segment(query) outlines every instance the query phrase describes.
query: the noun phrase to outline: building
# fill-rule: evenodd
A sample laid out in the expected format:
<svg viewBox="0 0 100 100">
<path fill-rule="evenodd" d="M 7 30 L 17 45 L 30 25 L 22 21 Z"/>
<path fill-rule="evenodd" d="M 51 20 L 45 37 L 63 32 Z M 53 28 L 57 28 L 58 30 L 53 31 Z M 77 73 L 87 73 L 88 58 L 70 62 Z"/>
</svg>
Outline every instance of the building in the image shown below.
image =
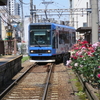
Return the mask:
<svg viewBox="0 0 100 100">
<path fill-rule="evenodd" d="M 8 4 L 8 8 L 10 15 L 19 15 L 20 17 L 20 4 L 15 2 L 17 1 L 15 0 L 9 0 Z"/>
<path fill-rule="evenodd" d="M 16 6 L 15 8 L 15 2 L 17 1 L 13 0 L 9 0 L 8 4 L 8 8 L 9 12 L 11 15 L 15 15 L 15 10 Z"/>
<path fill-rule="evenodd" d="M 90 0 L 70 0 L 70 9 L 78 9 L 77 12 L 76 11 L 72 12 L 74 11 L 70 11 L 70 26 L 76 27 L 74 28 L 77 29 L 81 27 L 90 27 L 91 26 L 91 22 L 90 15 L 91 17 L 91 12 L 89 12 L 88 13 L 87 8 L 90 8 Z M 78 31 L 76 35 L 77 40 L 84 34 L 81 33 L 80 35 Z M 82 9 L 82 8 L 87 10 L 84 11 L 84 9 L 83 11 L 81 10 L 80 9 Z"/>
<path fill-rule="evenodd" d="M 88 18 L 87 20 L 88 15 L 87 17 L 87 11 L 77 12 L 79 11 L 75 12 L 70 12 L 70 25 L 76 28 L 77 29 L 79 27 L 87 27 L 88 25 L 88 20 L 87 22 Z M 70 8 L 73 9 L 77 9 L 86 8 L 90 8 L 90 4 L 89 0 L 70 0 Z"/>
<path fill-rule="evenodd" d="M 16 5 L 16 8 L 15 15 L 19 15 L 20 17 L 20 4 L 18 3 L 14 4 Z"/>
</svg>

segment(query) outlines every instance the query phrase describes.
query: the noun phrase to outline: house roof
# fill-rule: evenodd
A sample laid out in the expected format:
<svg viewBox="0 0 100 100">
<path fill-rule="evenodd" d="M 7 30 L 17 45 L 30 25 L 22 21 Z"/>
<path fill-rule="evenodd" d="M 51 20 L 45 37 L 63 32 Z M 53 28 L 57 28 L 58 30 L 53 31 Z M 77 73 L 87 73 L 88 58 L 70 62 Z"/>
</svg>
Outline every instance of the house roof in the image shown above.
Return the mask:
<svg viewBox="0 0 100 100">
<path fill-rule="evenodd" d="M 90 27 L 78 27 L 80 28 L 76 29 L 76 32 L 84 33 L 90 31 L 92 31 L 92 28 Z"/>
</svg>

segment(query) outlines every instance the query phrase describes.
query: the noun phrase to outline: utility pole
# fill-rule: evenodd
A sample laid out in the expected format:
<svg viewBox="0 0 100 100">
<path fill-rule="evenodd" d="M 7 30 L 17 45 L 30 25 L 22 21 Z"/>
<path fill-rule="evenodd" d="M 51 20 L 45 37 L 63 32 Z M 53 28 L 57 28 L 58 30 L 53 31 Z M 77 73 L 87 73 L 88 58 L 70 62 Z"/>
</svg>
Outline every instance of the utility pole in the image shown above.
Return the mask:
<svg viewBox="0 0 100 100">
<path fill-rule="evenodd" d="M 89 26 L 88 21 L 88 10 L 87 13 L 87 28 Z M 88 8 L 88 1 L 87 3 L 87 10 Z"/>
<path fill-rule="evenodd" d="M 92 14 L 92 44 L 96 42 L 98 42 L 98 0 L 91 0 Z"/>
<path fill-rule="evenodd" d="M 23 0 L 21 0 L 21 7 L 22 19 L 22 30 L 21 39 L 24 40 L 24 19 L 23 6 Z"/>
<path fill-rule="evenodd" d="M 0 41 L 2 38 L 2 30 L 1 19 L 1 13 L 0 15 Z"/>
<path fill-rule="evenodd" d="M 73 23 L 72 24 L 71 22 L 73 22 L 73 17 L 72 14 L 73 14 L 72 10 L 70 10 L 70 21 L 70 26 L 73 26 Z M 72 0 L 70 0 L 70 9 L 73 9 L 72 8 Z"/>
<path fill-rule="evenodd" d="M 37 16 L 35 11 L 34 13 L 35 21 L 34 22 L 36 23 Z M 36 5 L 34 5 L 34 9 L 36 12 Z"/>
<path fill-rule="evenodd" d="M 9 10 L 8 16 L 8 20 L 7 18 L 8 24 L 8 26 L 6 30 L 7 40 L 11 40 L 12 38 L 12 30 L 13 32 L 12 28 L 10 15 L 11 15 Z M 12 2 L 8 0 L 7 2 L 7 6 L 9 9 L 9 3 Z"/>
<path fill-rule="evenodd" d="M 30 22 L 33 23 L 33 10 L 32 12 L 33 8 L 33 0 L 30 0 Z"/>
</svg>

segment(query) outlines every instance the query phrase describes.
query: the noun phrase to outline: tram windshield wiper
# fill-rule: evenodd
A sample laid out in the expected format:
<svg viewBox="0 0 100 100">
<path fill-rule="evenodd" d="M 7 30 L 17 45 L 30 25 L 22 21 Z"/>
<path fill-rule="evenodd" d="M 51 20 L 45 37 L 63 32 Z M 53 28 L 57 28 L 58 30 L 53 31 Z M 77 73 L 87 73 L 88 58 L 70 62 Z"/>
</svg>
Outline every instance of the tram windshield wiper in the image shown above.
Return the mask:
<svg viewBox="0 0 100 100">
<path fill-rule="evenodd" d="M 38 43 L 36 39 L 34 39 L 36 43 L 39 47 L 41 47 L 39 43 Z"/>
</svg>

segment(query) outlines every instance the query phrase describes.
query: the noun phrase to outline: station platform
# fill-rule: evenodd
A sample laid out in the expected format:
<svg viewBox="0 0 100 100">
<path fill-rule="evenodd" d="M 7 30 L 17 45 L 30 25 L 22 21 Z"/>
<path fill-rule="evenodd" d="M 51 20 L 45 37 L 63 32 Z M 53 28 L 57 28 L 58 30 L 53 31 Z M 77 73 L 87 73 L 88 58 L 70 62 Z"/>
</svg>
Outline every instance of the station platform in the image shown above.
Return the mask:
<svg viewBox="0 0 100 100">
<path fill-rule="evenodd" d="M 22 55 L 8 55 L 0 57 L 0 87 L 2 87 L 5 83 L 11 79 L 13 79 L 11 78 L 15 76 L 13 75 L 15 75 L 20 71 L 22 67 L 21 68 L 21 63 Z"/>
<path fill-rule="evenodd" d="M 15 59 L 19 58 L 21 55 L 20 56 L 18 55 L 8 55 L 0 57 L 0 66 L 3 64 L 5 64 L 9 62 L 14 60 Z"/>
</svg>

